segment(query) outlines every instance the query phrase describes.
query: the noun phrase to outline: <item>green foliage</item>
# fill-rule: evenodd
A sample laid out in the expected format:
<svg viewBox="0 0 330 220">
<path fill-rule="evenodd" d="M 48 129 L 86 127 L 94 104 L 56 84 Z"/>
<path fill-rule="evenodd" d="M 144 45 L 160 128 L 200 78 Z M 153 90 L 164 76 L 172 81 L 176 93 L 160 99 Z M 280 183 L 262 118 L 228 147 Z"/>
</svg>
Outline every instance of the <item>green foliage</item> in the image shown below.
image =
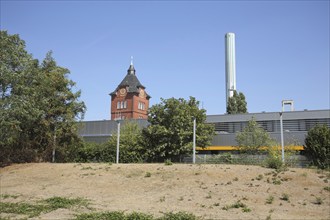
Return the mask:
<svg viewBox="0 0 330 220">
<path fill-rule="evenodd" d="M 281 152 L 278 148 L 277 146 L 269 146 L 268 149 L 268 155 L 266 160 L 265 161 L 266 167 L 269 168 L 276 169 L 280 169 L 283 165 Z"/>
<path fill-rule="evenodd" d="M 172 220 L 198 220 L 199 218 L 192 214 L 184 212 L 172 213 L 173 212 L 165 213 L 162 217 L 156 218 L 151 215 L 143 213 L 136 212 L 125 214 L 124 212 L 118 211 L 114 211 L 112 212 L 92 213 L 88 213 L 76 215 L 76 216 L 75 220 L 120 220 Z"/>
<path fill-rule="evenodd" d="M 242 93 L 241 92 L 237 93 L 237 92 L 235 89 L 233 96 L 228 98 L 227 113 L 230 114 L 240 114 L 247 113 L 247 103 L 245 99 L 245 95 Z"/>
<path fill-rule="evenodd" d="M 120 135 L 120 148 L 119 159 L 120 163 L 142 163 L 145 159 L 145 151 L 142 134 L 142 131 L 137 122 L 131 121 L 124 121 L 121 126 Z M 111 152 L 114 152 L 114 158 L 116 154 L 117 142 L 117 134 L 114 134 L 105 145 L 106 149 L 111 149 Z"/>
<path fill-rule="evenodd" d="M 146 172 L 145 176 L 146 178 L 151 177 L 151 173 L 150 172 Z"/>
<path fill-rule="evenodd" d="M 40 215 L 41 212 L 45 212 L 46 209 L 47 211 L 47 207 L 44 205 L 40 205 L 24 203 L 16 203 L 4 202 L 0 202 L 0 207 L 1 213 L 12 213 L 16 214 L 27 215 L 30 217 L 34 217 Z"/>
<path fill-rule="evenodd" d="M 165 160 L 165 164 L 164 162 L 165 166 L 168 166 L 173 165 L 173 164 L 170 159 Z"/>
<path fill-rule="evenodd" d="M 266 204 L 272 204 L 274 200 L 274 198 L 271 194 L 266 200 Z"/>
<path fill-rule="evenodd" d="M 5 31 L 0 31 L 0 75 L 0 118 L 4 120 L 0 120 L 0 146 L 1 152 L 0 159 L 0 163 L 4 164 L 14 162 L 29 162 L 39 160 L 50 161 L 52 149 L 56 148 L 56 152 L 60 152 L 57 159 L 64 161 L 70 156 L 71 149 L 79 140 L 77 132 L 76 120 L 82 119 L 85 109 L 84 103 L 79 101 L 80 91 L 73 92 L 75 83 L 68 78 L 69 70 L 65 68 L 58 66 L 52 57 L 51 52 L 47 53 L 46 57 L 41 64 L 25 51 L 25 42 L 20 39 L 18 35 L 10 35 Z"/>
<path fill-rule="evenodd" d="M 85 142 L 82 147 L 78 149 L 73 160 L 73 161 L 78 162 L 115 162 L 116 153 L 116 149 L 110 147 L 106 144 L 105 143 L 101 144 L 93 143 L 89 143 Z"/>
<path fill-rule="evenodd" d="M 177 99 L 173 98 L 167 99 L 161 99 L 162 102 L 153 106 L 149 109 L 149 114 L 148 121 L 152 124 L 142 131 L 145 142 L 147 157 L 149 161 L 164 161 L 164 159 L 170 159 L 173 161 L 177 161 L 181 157 L 192 153 L 193 127 L 193 119 L 196 118 L 196 146 L 200 147 L 204 147 L 210 144 L 211 139 L 214 134 L 214 126 L 205 123 L 206 117 L 206 111 L 203 109 L 199 109 L 199 103 L 195 98 L 191 97 L 188 101 L 182 98 Z"/>
<path fill-rule="evenodd" d="M 199 218 L 194 215 L 190 213 L 184 212 L 172 213 L 174 212 L 168 212 L 170 213 L 165 213 L 163 217 L 158 218 L 158 220 L 198 220 Z"/>
<path fill-rule="evenodd" d="M 240 152 L 243 153 L 255 154 L 260 152 L 261 148 L 261 147 L 265 147 L 272 146 L 274 142 L 266 131 L 262 128 L 259 125 L 255 120 L 256 119 L 252 118 L 245 127 L 242 132 L 239 132 L 236 136 L 236 141 L 237 141 Z"/>
<path fill-rule="evenodd" d="M 121 219 L 125 220 L 125 216 L 124 212 L 116 211 L 112 212 L 108 212 L 96 213 L 87 213 L 76 215 L 76 216 L 75 220 L 110 220 L 114 220 Z"/>
<path fill-rule="evenodd" d="M 82 206 L 87 207 L 88 203 L 85 199 L 79 198 L 72 199 L 68 198 L 58 197 L 53 197 L 48 199 L 37 202 L 39 204 L 21 203 L 0 202 L 0 207 L 1 213 L 11 213 L 16 214 L 27 215 L 30 217 L 35 217 L 39 215 L 43 212 L 45 213 L 50 212 L 57 209 L 63 208 L 65 209 L 70 208 L 74 206 L 78 206 L 78 207 Z"/>
<path fill-rule="evenodd" d="M 280 199 L 285 201 L 289 201 L 289 195 L 285 193 L 283 193 L 281 197 L 280 198 Z"/>
<path fill-rule="evenodd" d="M 227 205 L 222 208 L 222 210 L 224 210 L 228 211 L 230 209 L 236 208 L 234 209 L 242 208 L 242 211 L 245 212 L 250 212 L 251 210 L 251 209 L 247 207 L 247 205 L 243 203 L 239 200 L 238 201 L 230 205 Z"/>
<path fill-rule="evenodd" d="M 45 200 L 44 201 L 47 205 L 49 208 L 54 210 L 62 208 L 65 209 L 70 208 L 74 206 L 83 206 L 87 207 L 88 203 L 87 200 L 80 198 L 71 198 L 57 197 L 53 197 Z"/>
<path fill-rule="evenodd" d="M 327 125 L 316 125 L 316 126 L 309 130 L 307 136 L 305 140 L 305 145 L 304 147 L 306 156 L 310 158 L 312 161 L 313 165 L 317 166 L 319 168 L 323 169 L 330 168 L 330 128 L 327 127 Z"/>
</svg>

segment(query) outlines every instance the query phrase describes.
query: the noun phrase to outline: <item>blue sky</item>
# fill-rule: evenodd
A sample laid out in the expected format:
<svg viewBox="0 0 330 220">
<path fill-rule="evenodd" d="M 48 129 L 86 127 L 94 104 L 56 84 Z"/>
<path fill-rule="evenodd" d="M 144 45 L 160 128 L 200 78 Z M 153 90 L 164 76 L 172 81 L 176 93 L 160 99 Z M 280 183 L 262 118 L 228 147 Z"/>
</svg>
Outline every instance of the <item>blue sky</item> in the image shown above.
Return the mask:
<svg viewBox="0 0 330 220">
<path fill-rule="evenodd" d="M 137 76 L 148 92 L 152 96 L 151 105 L 159 103 L 161 98 L 196 97 L 209 114 L 225 114 L 225 55 L 224 35 L 228 32 L 234 32 L 236 36 L 236 68 L 237 90 L 245 94 L 249 112 L 267 112 L 280 111 L 282 99 L 294 99 L 296 110 L 330 109 L 329 86 L 329 1 L 143 1 L 1 1 L 1 30 L 7 30 L 11 34 L 18 34 L 26 43 L 28 52 L 40 60 L 44 58 L 47 51 L 52 50 L 55 59 L 59 65 L 67 68 L 71 71 L 70 78 L 77 83 L 76 88 L 82 91 L 81 99 L 88 105 L 85 120 L 101 120 L 110 118 L 110 98 L 109 93 L 113 91 L 125 76 L 130 63 L 130 57 L 134 55 L 134 64 Z"/>
</svg>

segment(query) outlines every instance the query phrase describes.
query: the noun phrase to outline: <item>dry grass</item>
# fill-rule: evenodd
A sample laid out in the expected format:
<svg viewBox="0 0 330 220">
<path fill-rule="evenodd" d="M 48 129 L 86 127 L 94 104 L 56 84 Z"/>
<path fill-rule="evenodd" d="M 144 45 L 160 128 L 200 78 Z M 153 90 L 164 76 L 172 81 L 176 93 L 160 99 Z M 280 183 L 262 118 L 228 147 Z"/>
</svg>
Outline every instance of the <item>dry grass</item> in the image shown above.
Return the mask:
<svg viewBox="0 0 330 220">
<path fill-rule="evenodd" d="M 84 198 L 88 200 L 91 208 L 78 210 L 66 209 L 56 210 L 38 215 L 40 219 L 74 219 L 74 214 L 107 211 L 141 212 L 161 217 L 162 213 L 184 211 L 206 219 L 326 219 L 330 219 L 329 209 L 330 203 L 330 192 L 326 190 L 329 184 L 325 179 L 330 180 L 330 175 L 326 174 L 321 178 L 317 170 L 305 169 L 291 169 L 281 172 L 257 166 L 231 165 L 202 165 L 174 164 L 170 167 L 163 164 L 122 164 L 118 165 L 104 164 L 58 164 L 41 163 L 37 164 L 19 164 L 1 168 L 1 202 L 14 203 L 33 202 L 50 198 L 55 196 L 69 198 Z M 0 218 L 8 217 L 15 219 L 22 216 L 11 214 L 1 213 Z M 282 199 L 287 197 L 282 194 L 289 195 L 289 202 Z M 266 202 L 271 197 L 275 198 L 270 202 Z M 236 208 L 235 204 L 245 204 Z M 222 207 L 235 207 L 226 209 Z M 282 184 L 276 184 L 279 180 Z"/>
</svg>

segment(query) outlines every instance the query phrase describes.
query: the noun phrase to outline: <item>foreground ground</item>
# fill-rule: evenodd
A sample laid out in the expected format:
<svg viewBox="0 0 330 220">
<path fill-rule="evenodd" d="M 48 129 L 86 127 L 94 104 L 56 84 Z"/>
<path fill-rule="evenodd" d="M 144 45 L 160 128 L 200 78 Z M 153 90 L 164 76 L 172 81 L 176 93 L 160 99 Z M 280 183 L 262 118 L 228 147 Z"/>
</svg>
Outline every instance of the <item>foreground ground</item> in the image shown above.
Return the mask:
<svg viewBox="0 0 330 220">
<path fill-rule="evenodd" d="M 88 212 L 121 211 L 128 213 L 135 211 L 151 214 L 157 217 L 166 212 L 176 212 L 183 211 L 191 213 L 204 219 L 324 219 L 330 219 L 330 176 L 329 172 L 308 169 L 292 168 L 281 172 L 257 166 L 233 165 L 200 165 L 176 164 L 167 166 L 163 164 L 122 164 L 118 165 L 104 164 L 60 164 L 41 163 L 37 164 L 22 164 L 14 165 L 0 169 L 1 203 L 23 203 L 38 204 L 39 201 L 54 197 L 73 198 L 84 198 L 88 200 L 88 207 L 60 209 L 40 213 L 33 219 L 74 219 L 76 214 Z M 0 218 L 16 219 L 29 217 L 23 214 L 5 213 L 1 210 Z"/>
</svg>

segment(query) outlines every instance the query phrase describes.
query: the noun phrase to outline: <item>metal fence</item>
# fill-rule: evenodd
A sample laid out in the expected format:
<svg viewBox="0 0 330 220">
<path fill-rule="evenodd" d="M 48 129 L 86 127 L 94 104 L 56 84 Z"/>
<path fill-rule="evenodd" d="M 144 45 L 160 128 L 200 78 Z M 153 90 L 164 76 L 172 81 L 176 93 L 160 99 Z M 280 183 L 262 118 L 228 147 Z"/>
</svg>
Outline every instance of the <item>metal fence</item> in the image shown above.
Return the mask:
<svg viewBox="0 0 330 220">
<path fill-rule="evenodd" d="M 221 154 L 200 154 L 196 155 L 196 163 L 201 164 L 232 164 L 253 165 L 265 165 L 266 163 L 267 155 L 263 154 L 259 155 L 239 154 L 236 154 L 225 153 Z M 303 155 L 291 155 L 285 158 L 285 164 L 290 167 L 297 167 L 301 168 L 309 166 L 311 161 L 305 156 Z M 192 163 L 192 156 L 185 156 L 181 162 L 186 163 Z"/>
</svg>

